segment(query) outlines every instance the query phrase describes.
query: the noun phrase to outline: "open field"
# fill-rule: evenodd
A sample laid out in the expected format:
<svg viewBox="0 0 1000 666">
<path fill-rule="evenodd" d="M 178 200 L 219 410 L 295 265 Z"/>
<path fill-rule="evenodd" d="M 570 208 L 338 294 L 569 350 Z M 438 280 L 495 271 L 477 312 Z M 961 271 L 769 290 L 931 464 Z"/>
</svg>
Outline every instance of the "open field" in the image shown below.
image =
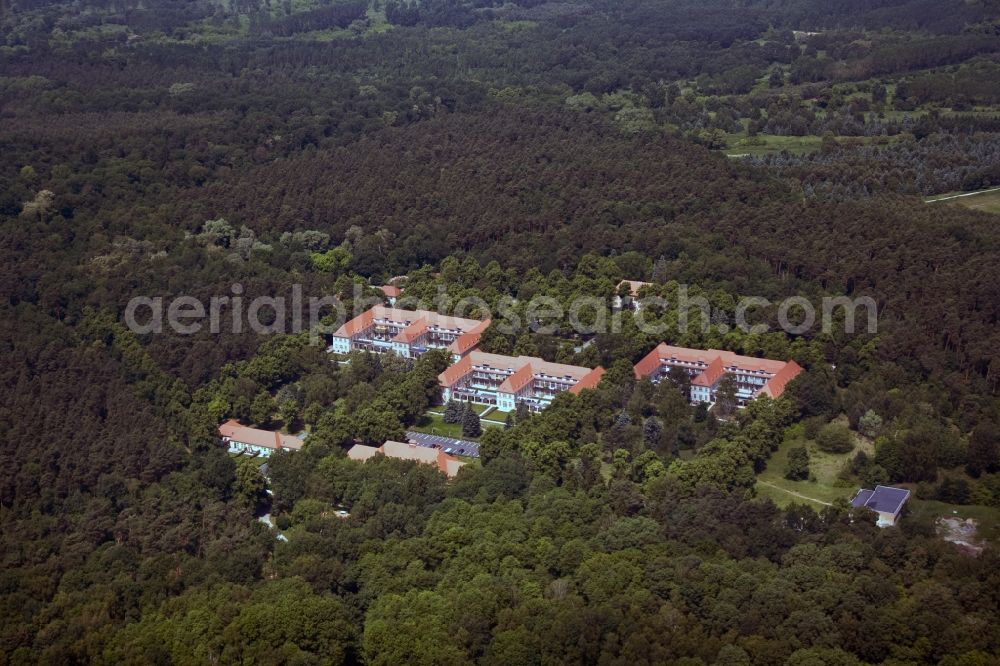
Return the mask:
<svg viewBox="0 0 1000 666">
<path fill-rule="evenodd" d="M 820 149 L 822 141 L 820 137 L 814 136 L 792 136 L 758 135 L 754 144 L 747 143 L 743 134 L 729 134 L 727 138 L 727 146 L 722 152 L 731 157 L 736 157 L 750 155 L 761 155 L 779 153 L 783 151 L 799 154 L 816 151 Z"/>
<path fill-rule="evenodd" d="M 980 192 L 968 193 L 958 193 L 942 195 L 926 199 L 926 203 L 946 203 L 957 204 L 970 209 L 997 214 L 1000 214 L 1000 187 L 988 190 L 984 190 Z"/>
<path fill-rule="evenodd" d="M 853 452 L 846 454 L 829 454 L 818 450 L 814 442 L 798 436 L 792 436 L 785 439 L 769 461 L 768 466 L 759 476 L 755 489 L 759 497 L 767 497 L 783 508 L 794 503 L 809 505 L 818 511 L 838 499 L 852 499 L 858 485 L 838 485 L 837 475 L 845 462 L 855 455 L 858 449 L 863 450 L 870 455 L 874 455 L 874 447 L 870 441 L 856 436 L 857 444 Z M 969 505 L 956 505 L 935 501 L 917 499 L 911 495 L 906 511 L 910 515 L 908 519 L 926 521 L 932 524 L 940 517 L 974 518 L 978 523 L 978 536 L 994 543 L 1000 542 L 1000 508 Z M 793 481 L 783 478 L 789 449 L 805 444 L 810 457 L 810 471 L 815 480 Z M 903 487 L 914 489 L 909 483 Z"/>
<path fill-rule="evenodd" d="M 856 438 L 856 447 L 854 451 L 844 454 L 830 454 L 819 450 L 814 442 L 799 436 L 787 436 L 769 461 L 767 468 L 759 475 L 756 490 L 759 495 L 771 498 L 778 506 L 786 506 L 792 503 L 806 503 L 817 509 L 838 499 L 850 499 L 858 488 L 854 485 L 846 486 L 838 484 L 837 474 L 843 466 L 859 449 L 873 455 L 872 444 L 862 438 Z M 805 445 L 810 457 L 810 474 L 816 480 L 794 481 L 783 478 L 790 448 Z"/>
</svg>

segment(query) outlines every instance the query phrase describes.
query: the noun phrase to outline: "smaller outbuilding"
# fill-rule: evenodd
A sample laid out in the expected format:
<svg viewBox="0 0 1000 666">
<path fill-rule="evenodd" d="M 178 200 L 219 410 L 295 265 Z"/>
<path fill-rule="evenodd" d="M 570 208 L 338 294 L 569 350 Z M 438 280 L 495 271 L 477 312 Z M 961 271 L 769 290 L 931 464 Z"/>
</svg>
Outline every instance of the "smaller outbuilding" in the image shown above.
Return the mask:
<svg viewBox="0 0 1000 666">
<path fill-rule="evenodd" d="M 860 488 L 851 502 L 851 506 L 855 508 L 866 508 L 876 513 L 878 517 L 876 524 L 880 527 L 896 526 L 903 507 L 910 496 L 910 491 L 906 489 L 879 485 L 873 490 Z"/>
</svg>

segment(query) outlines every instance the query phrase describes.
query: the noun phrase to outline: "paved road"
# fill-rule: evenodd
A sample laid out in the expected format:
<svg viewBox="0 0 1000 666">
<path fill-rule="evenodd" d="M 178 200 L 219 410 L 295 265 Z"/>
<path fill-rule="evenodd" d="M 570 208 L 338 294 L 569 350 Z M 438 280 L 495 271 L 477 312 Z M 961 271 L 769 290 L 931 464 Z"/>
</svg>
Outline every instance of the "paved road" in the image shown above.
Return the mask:
<svg viewBox="0 0 1000 666">
<path fill-rule="evenodd" d="M 448 453 L 476 458 L 480 457 L 479 444 L 475 442 L 411 431 L 407 431 L 406 435 L 409 440 L 415 441 L 418 445 L 430 448 L 436 448 L 441 449 Z"/>
</svg>

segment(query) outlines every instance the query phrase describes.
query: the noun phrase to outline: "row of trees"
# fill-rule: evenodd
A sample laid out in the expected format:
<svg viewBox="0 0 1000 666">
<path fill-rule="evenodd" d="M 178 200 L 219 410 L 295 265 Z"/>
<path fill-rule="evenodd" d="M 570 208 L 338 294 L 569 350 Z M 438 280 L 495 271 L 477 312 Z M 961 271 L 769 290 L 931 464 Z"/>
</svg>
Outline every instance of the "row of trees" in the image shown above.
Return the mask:
<svg viewBox="0 0 1000 666">
<path fill-rule="evenodd" d="M 450 399 L 447 404 L 443 416 L 443 422 L 453 424 L 460 424 L 462 429 L 463 436 L 475 438 L 479 437 L 482 433 L 482 427 L 479 415 L 475 410 L 470 403 L 461 403 Z"/>
</svg>

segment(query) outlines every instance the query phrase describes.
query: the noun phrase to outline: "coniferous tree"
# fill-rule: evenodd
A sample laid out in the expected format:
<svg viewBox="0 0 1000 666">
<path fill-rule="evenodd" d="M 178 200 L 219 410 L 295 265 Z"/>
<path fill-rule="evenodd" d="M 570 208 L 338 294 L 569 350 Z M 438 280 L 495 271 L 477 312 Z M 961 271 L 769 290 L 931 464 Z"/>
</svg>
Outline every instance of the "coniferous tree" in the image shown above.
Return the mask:
<svg viewBox="0 0 1000 666">
<path fill-rule="evenodd" d="M 453 399 L 450 399 L 447 404 L 443 417 L 444 423 L 454 424 L 460 422 L 464 413 L 462 405 Z"/>
<path fill-rule="evenodd" d="M 663 424 L 661 420 L 654 416 L 650 416 L 644 421 L 643 428 L 643 436 L 646 446 L 651 449 L 658 448 L 661 436 L 663 432 Z"/>
<path fill-rule="evenodd" d="M 465 412 L 462 418 L 462 432 L 464 436 L 474 438 L 479 437 L 482 433 L 480 418 L 476 412 L 472 409 L 471 405 L 467 405 Z"/>
</svg>

